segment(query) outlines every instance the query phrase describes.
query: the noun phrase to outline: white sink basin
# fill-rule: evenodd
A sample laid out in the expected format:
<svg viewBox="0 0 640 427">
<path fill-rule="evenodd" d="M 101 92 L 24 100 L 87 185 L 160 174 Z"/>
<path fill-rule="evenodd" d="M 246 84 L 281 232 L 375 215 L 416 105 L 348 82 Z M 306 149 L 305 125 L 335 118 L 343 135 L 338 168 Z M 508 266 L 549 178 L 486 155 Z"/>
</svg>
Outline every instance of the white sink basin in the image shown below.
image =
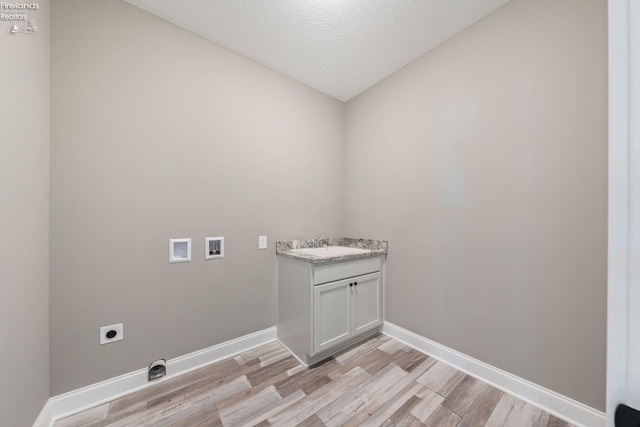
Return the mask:
<svg viewBox="0 0 640 427">
<path fill-rule="evenodd" d="M 333 246 L 326 246 L 328 247 L 314 248 L 310 248 L 292 249 L 291 252 L 293 253 L 316 256 L 319 257 L 333 257 L 360 254 L 370 253 L 372 251 L 368 249 L 353 248 L 351 247 Z"/>
</svg>

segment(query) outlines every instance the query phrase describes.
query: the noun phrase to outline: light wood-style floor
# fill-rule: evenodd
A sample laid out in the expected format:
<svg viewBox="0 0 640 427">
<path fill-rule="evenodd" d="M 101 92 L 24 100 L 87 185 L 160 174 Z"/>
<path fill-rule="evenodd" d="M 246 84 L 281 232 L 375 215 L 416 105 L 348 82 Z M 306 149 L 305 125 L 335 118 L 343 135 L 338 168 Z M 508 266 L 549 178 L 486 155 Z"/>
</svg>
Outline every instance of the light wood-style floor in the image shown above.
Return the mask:
<svg viewBox="0 0 640 427">
<path fill-rule="evenodd" d="M 277 342 L 270 343 L 237 356 L 175 378 L 56 422 L 54 427 L 87 426 L 263 426 L 390 426 L 497 427 L 502 426 L 525 427 L 568 427 L 567 423 L 541 410 L 496 389 L 447 365 L 383 335 L 378 335 L 311 369 L 305 369 Z"/>
</svg>

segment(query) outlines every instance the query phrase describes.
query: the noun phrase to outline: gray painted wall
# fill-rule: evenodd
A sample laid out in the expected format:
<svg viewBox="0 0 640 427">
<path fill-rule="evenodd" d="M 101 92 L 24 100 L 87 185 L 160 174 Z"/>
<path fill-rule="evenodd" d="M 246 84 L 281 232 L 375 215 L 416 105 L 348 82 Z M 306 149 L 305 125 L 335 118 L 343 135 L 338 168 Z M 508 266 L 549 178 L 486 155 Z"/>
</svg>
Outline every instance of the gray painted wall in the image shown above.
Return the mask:
<svg viewBox="0 0 640 427">
<path fill-rule="evenodd" d="M 160 357 L 175 357 L 275 325 L 275 240 L 309 237 L 324 232 L 334 236 L 342 234 L 344 104 L 118 0 L 95 1 L 57 0 L 52 15 L 52 67 L 51 242 L 51 390 L 54 395 L 137 369 Z M 168 264 L 168 238 L 189 237 L 193 238 L 192 263 Z M 98 345 L 98 327 L 123 321 L 125 340 L 102 347 Z M 224 236 L 226 254 L 223 260 L 204 261 L 204 237 Z M 261 252 L 257 247 L 259 234 L 269 235 L 269 249 Z"/>
<path fill-rule="evenodd" d="M 346 206 L 345 231 L 348 235 L 389 239 L 387 317 L 391 322 L 502 369 L 602 410 L 605 405 L 606 246 L 607 184 L 607 53 L 606 0 L 515 0 L 346 104 Z"/>
<path fill-rule="evenodd" d="M 2 99 L 0 106 L 0 233 L 2 240 L 0 248 L 0 364 L 2 370 L 0 384 L 0 424 L 8 426 L 23 426 L 32 425 L 49 396 L 49 332 L 48 328 L 49 308 L 49 52 L 49 1 L 39 1 L 40 9 L 26 13 L 30 19 L 35 19 L 39 31 L 35 34 L 8 35 L 9 22 L 0 21 L 0 56 L 3 62 L 0 72 L 2 84 Z M 21 27 L 26 23 L 16 22 Z"/>
</svg>

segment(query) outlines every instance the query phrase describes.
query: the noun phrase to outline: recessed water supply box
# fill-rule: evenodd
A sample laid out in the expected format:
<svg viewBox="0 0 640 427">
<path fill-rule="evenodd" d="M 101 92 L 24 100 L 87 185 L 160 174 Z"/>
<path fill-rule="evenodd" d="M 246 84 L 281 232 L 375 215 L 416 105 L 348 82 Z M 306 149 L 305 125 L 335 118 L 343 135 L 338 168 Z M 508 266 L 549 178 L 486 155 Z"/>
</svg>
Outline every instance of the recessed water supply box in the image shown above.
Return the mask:
<svg viewBox="0 0 640 427">
<path fill-rule="evenodd" d="M 205 240 L 205 259 L 208 260 L 213 259 L 224 258 L 224 237 L 206 237 Z"/>
<path fill-rule="evenodd" d="M 170 239 L 169 244 L 169 263 L 191 262 L 191 238 L 180 238 L 178 239 Z"/>
</svg>

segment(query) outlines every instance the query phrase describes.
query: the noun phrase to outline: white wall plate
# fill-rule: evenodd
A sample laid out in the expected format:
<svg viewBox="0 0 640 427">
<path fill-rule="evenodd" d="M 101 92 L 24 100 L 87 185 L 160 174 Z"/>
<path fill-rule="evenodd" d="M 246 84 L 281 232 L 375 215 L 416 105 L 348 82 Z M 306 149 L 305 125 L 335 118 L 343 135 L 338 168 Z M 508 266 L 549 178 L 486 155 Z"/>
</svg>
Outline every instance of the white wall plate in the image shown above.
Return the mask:
<svg viewBox="0 0 640 427">
<path fill-rule="evenodd" d="M 265 249 L 267 249 L 267 236 L 259 236 L 258 242 L 259 240 L 258 248 L 262 250 Z"/>
<path fill-rule="evenodd" d="M 205 240 L 205 259 L 210 260 L 208 259 L 213 259 L 224 258 L 224 237 L 206 237 Z"/>
<path fill-rule="evenodd" d="M 191 260 L 191 238 L 181 238 L 179 239 L 170 239 L 169 244 L 169 263 L 190 262 Z"/>
<path fill-rule="evenodd" d="M 121 322 L 120 324 L 116 324 L 108 326 L 100 327 L 100 345 L 108 344 L 114 342 L 123 340 L 124 335 L 123 334 L 123 325 Z"/>
</svg>

